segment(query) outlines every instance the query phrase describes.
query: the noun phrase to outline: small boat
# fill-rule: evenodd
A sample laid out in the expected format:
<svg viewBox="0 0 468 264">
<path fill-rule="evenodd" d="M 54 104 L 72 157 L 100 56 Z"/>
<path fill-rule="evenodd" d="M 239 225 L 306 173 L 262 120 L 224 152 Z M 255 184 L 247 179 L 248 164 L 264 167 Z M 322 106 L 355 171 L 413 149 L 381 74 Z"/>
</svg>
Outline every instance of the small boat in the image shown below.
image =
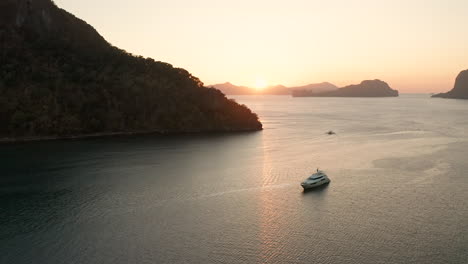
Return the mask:
<svg viewBox="0 0 468 264">
<path fill-rule="evenodd" d="M 326 184 L 327 184 L 331 181 L 330 180 L 326 174 L 322 171 L 318 169 L 317 168 L 317 172 L 313 174 L 301 183 L 301 186 L 305 189 L 303 190 L 309 189 Z"/>
<path fill-rule="evenodd" d="M 331 130 L 327 132 L 326 133 L 326 134 L 331 135 L 337 134 L 333 131 Z"/>
</svg>

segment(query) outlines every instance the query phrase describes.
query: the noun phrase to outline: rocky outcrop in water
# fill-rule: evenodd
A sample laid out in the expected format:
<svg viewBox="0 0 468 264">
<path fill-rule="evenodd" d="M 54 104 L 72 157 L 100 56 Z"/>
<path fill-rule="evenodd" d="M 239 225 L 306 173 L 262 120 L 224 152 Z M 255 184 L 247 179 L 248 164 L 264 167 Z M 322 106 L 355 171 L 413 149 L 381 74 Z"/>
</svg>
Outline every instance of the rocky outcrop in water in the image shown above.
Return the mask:
<svg viewBox="0 0 468 264">
<path fill-rule="evenodd" d="M 465 71 L 460 72 L 456 79 L 454 87 L 451 91 L 445 93 L 441 93 L 433 95 L 432 97 L 450 98 L 457 99 L 468 99 L 468 70 L 463 70 Z"/>
<path fill-rule="evenodd" d="M 205 87 L 201 81 L 184 69 L 172 67 L 170 64 L 130 54 L 109 44 L 93 27 L 57 6 L 50 0 L 0 0 L 0 124 L 0 138 L 43 137 L 64 137 L 76 135 L 116 133 L 151 132 L 174 133 L 214 131 L 242 131 L 261 130 L 262 126 L 257 116 L 246 107 L 226 98 L 224 94 L 215 89 Z"/>
</svg>

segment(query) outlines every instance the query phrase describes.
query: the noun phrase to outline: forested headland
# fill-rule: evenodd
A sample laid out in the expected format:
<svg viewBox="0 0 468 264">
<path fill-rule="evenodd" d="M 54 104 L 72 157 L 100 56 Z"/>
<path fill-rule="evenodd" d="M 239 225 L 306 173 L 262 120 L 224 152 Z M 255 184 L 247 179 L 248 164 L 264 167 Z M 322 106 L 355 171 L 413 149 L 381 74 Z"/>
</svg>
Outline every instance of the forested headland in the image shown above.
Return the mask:
<svg viewBox="0 0 468 264">
<path fill-rule="evenodd" d="M 246 107 L 226 98 L 219 90 L 208 88 L 197 78 L 184 69 L 174 67 L 169 64 L 130 54 L 108 43 L 93 27 L 57 6 L 50 0 L 3 0 L 0 5 L 0 138 L 41 137 L 62 137 L 97 133 L 144 132 L 177 133 L 213 131 L 242 131 L 261 130 L 262 126 L 256 114 Z"/>
</svg>

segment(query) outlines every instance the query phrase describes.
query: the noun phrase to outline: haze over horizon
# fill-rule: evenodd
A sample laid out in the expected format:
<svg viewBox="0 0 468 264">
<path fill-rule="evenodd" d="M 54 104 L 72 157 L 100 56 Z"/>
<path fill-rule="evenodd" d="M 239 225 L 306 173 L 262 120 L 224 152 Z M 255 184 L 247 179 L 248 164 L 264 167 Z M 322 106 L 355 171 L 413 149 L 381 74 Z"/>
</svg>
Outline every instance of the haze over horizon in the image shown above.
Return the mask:
<svg viewBox="0 0 468 264">
<path fill-rule="evenodd" d="M 135 0 L 131 2 L 120 0 L 90 1 L 55 0 L 58 6 L 70 12 L 91 24 L 111 43 L 132 53 L 170 63 L 177 67 L 185 68 L 207 85 L 228 82 L 238 85 L 253 86 L 257 84 L 296 86 L 327 81 L 342 86 L 358 83 L 366 79 L 380 79 L 386 81 L 393 88 L 403 93 L 432 92 L 443 92 L 452 88 L 455 78 L 460 71 L 468 68 L 468 36 L 464 27 L 468 22 L 468 2 L 460 0 L 443 1 L 437 0 L 407 2 L 402 0 L 388 1 L 379 0 L 343 1 L 334 0 L 326 2 L 313 0 L 271 1 L 252 1 L 241 0 L 233 2 L 208 0 L 188 1 Z"/>
</svg>

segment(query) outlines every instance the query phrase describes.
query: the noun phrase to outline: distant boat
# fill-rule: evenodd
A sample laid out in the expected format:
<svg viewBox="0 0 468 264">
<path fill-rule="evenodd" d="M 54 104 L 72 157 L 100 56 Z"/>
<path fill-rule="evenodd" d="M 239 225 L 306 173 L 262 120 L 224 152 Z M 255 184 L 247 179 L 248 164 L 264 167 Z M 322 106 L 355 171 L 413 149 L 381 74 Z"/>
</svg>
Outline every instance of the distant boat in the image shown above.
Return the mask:
<svg viewBox="0 0 468 264">
<path fill-rule="evenodd" d="M 337 134 L 333 131 L 331 130 L 327 132 L 326 133 L 326 134 L 331 135 Z"/>
<path fill-rule="evenodd" d="M 318 169 L 317 168 L 317 172 L 313 174 L 301 183 L 301 185 L 304 189 L 305 190 L 310 189 L 315 187 L 320 186 L 324 184 L 328 184 L 330 181 L 330 180 L 326 174 L 322 171 Z"/>
</svg>

